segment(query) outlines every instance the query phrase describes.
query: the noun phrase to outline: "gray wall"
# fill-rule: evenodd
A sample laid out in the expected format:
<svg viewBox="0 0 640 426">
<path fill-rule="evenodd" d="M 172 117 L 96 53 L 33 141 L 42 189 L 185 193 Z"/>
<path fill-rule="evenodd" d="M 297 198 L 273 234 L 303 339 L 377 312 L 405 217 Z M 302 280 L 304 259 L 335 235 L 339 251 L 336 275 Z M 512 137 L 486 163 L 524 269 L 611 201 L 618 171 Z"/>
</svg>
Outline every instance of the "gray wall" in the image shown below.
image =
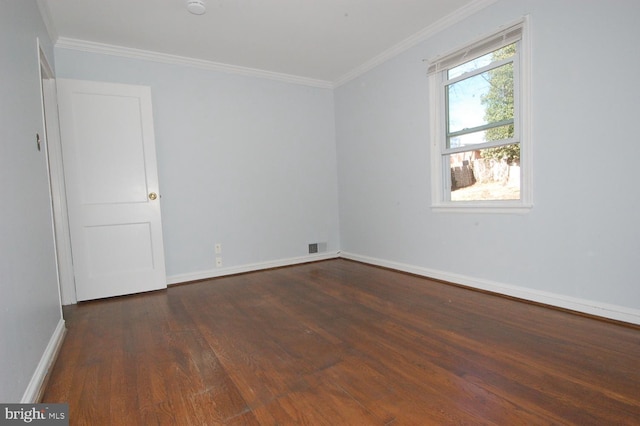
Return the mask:
<svg viewBox="0 0 640 426">
<path fill-rule="evenodd" d="M 637 164 L 640 148 L 636 126 L 640 110 L 640 57 L 636 41 L 640 39 L 640 4 L 635 0 L 599 1 L 513 0 L 498 2 L 335 90 L 341 244 L 342 252 L 383 264 L 395 264 L 458 281 L 545 300 L 547 296 L 561 300 L 630 312 L 640 322 L 640 282 L 635 271 L 640 258 L 640 196 Z M 429 139 L 429 93 L 424 60 L 444 54 L 530 13 L 532 42 L 533 190 L 534 209 L 524 215 L 433 212 L 430 208 L 431 190 Z"/>
<path fill-rule="evenodd" d="M 327 252 L 339 250 L 337 173 L 332 90 L 309 87 L 185 66 L 56 48 L 56 71 L 58 77 L 145 85 L 152 90 L 167 274 L 170 281 L 179 281 L 216 272 L 214 245 L 222 242 L 224 268 L 233 268 L 308 255 L 308 243 L 327 242 Z"/>
<path fill-rule="evenodd" d="M 39 84 L 39 67 L 36 37 L 39 37 L 49 61 L 53 61 L 53 50 L 34 0 L 0 0 L 0 68 L 2 72 L 0 82 L 0 327 L 0 402 L 20 402 L 61 317 L 54 247 L 51 205 L 45 151 L 37 151 L 35 140 L 36 131 L 44 136 Z"/>
</svg>

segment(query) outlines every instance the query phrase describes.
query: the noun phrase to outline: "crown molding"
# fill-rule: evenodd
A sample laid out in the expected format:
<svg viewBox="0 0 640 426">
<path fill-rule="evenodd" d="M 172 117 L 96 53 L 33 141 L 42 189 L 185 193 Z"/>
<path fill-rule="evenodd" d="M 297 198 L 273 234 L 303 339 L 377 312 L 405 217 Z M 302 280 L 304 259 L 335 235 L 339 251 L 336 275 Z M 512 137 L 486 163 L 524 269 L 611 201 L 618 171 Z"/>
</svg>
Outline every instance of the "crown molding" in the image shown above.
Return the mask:
<svg viewBox="0 0 640 426">
<path fill-rule="evenodd" d="M 397 44 L 347 73 L 340 77 L 333 83 L 333 87 L 336 88 L 354 79 L 422 42 L 428 39 L 434 35 L 474 14 L 483 9 L 497 2 L 499 0 L 476 0 L 466 5 L 432 24 Z"/>
<path fill-rule="evenodd" d="M 45 0 L 37 0 L 37 5 L 44 24 L 47 32 L 52 43 L 55 43 L 58 38 L 58 34 L 54 24 L 48 4 Z"/>
<path fill-rule="evenodd" d="M 55 48 L 67 49 L 122 57 L 134 59 L 139 59 L 176 65 L 188 66 L 208 70 L 217 71 L 234 74 L 269 79 L 287 83 L 329 89 L 333 88 L 332 82 L 321 80 L 239 66 L 169 54 L 139 49 L 81 40 L 69 38 L 59 37 L 55 44 Z"/>
<path fill-rule="evenodd" d="M 334 82 L 234 65 L 145 50 L 107 44 L 63 37 L 58 37 L 51 19 L 49 9 L 44 0 L 37 0 L 46 27 L 57 48 L 67 49 L 137 59 L 187 66 L 209 70 L 268 79 L 288 83 L 320 88 L 334 89 L 358 77 L 407 50 L 426 40 L 441 31 L 459 22 L 485 8 L 497 2 L 499 0 L 475 0 L 404 40 L 340 77 Z"/>
</svg>

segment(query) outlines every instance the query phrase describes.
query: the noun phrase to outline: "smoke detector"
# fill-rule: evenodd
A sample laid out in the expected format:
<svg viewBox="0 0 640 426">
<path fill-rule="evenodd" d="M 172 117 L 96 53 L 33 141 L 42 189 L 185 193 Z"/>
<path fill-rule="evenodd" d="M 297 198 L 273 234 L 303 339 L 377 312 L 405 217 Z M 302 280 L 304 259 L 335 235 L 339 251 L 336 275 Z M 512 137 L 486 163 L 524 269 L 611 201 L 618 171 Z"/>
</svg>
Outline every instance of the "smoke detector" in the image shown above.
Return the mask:
<svg viewBox="0 0 640 426">
<path fill-rule="evenodd" d="M 205 4 L 203 0 L 187 0 L 187 10 L 191 13 L 197 15 L 201 15 L 205 13 L 206 9 Z"/>
</svg>

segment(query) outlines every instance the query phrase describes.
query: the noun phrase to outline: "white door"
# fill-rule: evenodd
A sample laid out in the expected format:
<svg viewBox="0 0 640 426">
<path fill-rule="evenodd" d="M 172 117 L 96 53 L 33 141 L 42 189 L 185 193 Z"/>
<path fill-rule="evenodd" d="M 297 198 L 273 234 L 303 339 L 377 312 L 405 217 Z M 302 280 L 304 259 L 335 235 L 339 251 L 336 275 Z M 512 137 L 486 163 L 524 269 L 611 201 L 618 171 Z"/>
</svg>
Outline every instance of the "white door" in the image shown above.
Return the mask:
<svg viewBox="0 0 640 426">
<path fill-rule="evenodd" d="M 166 288 L 166 282 L 158 184 L 150 88 L 141 86 L 59 79 L 57 82 L 61 136 L 74 274 L 78 301 L 109 297 Z"/>
</svg>

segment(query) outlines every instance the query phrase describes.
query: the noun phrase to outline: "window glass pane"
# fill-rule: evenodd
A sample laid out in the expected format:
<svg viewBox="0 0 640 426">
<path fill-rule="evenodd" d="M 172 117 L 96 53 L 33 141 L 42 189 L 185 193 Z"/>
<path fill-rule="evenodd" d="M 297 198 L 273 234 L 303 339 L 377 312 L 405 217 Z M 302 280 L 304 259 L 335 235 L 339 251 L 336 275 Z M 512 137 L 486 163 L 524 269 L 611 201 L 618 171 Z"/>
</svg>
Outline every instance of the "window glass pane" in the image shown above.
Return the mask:
<svg viewBox="0 0 640 426">
<path fill-rule="evenodd" d="M 513 63 L 508 63 L 499 67 L 468 78 L 447 86 L 448 133 L 451 133 L 505 120 L 512 120 L 514 116 Z"/>
<path fill-rule="evenodd" d="M 516 51 L 516 43 L 508 45 L 470 61 L 464 63 L 448 70 L 447 77 L 449 79 L 455 78 L 467 72 L 470 72 L 488 65 L 493 61 L 506 59 L 513 56 Z"/>
<path fill-rule="evenodd" d="M 450 137 L 448 140 L 447 148 L 455 148 L 487 142 L 512 138 L 514 135 L 514 128 L 513 124 L 507 124 L 509 125 L 500 126 L 476 132 Z"/>
<path fill-rule="evenodd" d="M 444 156 L 448 159 L 451 176 L 451 201 L 457 201 L 520 200 L 520 148 L 518 143 L 494 148 L 471 151 Z"/>
</svg>

